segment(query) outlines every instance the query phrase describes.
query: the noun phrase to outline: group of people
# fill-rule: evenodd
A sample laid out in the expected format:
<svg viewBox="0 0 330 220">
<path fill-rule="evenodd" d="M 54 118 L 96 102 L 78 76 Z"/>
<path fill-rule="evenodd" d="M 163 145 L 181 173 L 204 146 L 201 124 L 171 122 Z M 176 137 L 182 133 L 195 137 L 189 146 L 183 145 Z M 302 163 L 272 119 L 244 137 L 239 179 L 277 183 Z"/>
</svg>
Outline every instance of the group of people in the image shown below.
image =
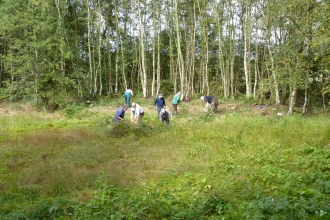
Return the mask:
<svg viewBox="0 0 330 220">
<path fill-rule="evenodd" d="M 172 113 L 166 108 L 166 104 L 165 99 L 161 92 L 157 97 L 154 102 L 154 109 L 157 109 L 159 121 L 163 123 L 166 122 L 167 126 L 170 124 L 170 120 L 172 117 Z M 114 118 L 114 122 L 116 123 L 124 119 L 125 113 L 130 106 L 130 100 L 133 95 L 133 91 L 131 89 L 127 89 L 124 94 L 125 104 L 116 111 Z M 131 121 L 134 123 L 141 121 L 144 115 L 144 111 L 140 105 L 135 102 L 132 102 L 131 109 Z M 213 112 L 217 108 L 218 104 L 218 99 L 214 96 L 201 96 L 201 100 L 202 100 L 206 103 L 205 110 L 211 109 Z M 172 102 L 173 114 L 175 117 L 178 113 L 177 107 L 181 100 L 181 91 L 180 91 L 174 95 Z M 189 102 L 191 98 L 186 97 L 184 101 Z"/>
</svg>

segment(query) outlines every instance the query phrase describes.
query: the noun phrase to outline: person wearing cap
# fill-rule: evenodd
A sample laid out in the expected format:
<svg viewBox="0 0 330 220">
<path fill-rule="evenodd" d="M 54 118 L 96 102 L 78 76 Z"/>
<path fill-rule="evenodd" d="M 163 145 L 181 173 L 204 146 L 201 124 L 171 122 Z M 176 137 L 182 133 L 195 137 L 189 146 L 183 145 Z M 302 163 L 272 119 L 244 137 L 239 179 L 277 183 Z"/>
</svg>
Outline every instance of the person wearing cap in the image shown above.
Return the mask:
<svg viewBox="0 0 330 220">
<path fill-rule="evenodd" d="M 131 96 L 133 95 L 133 91 L 131 89 L 127 89 L 124 94 L 125 102 L 125 103 L 129 108 L 130 104 Z"/>
<path fill-rule="evenodd" d="M 131 115 L 131 121 L 134 123 L 138 123 L 136 122 L 141 121 L 144 115 L 144 112 L 140 105 L 134 102 L 132 102 Z"/>
<path fill-rule="evenodd" d="M 118 108 L 118 109 L 115 114 L 114 118 L 114 122 L 117 123 L 120 121 L 124 120 L 125 112 L 128 108 L 128 107 L 125 103 L 122 107 Z"/>
<path fill-rule="evenodd" d="M 177 114 L 177 107 L 179 103 L 181 100 L 181 91 L 180 91 L 176 94 L 175 95 L 172 101 L 173 111 L 174 116 L 178 115 Z"/>
<path fill-rule="evenodd" d="M 203 100 L 206 104 L 204 111 L 205 110 L 206 110 L 210 108 L 213 111 L 217 109 L 218 103 L 218 98 L 214 96 L 201 96 L 200 99 Z"/>
<path fill-rule="evenodd" d="M 162 109 L 161 110 L 159 116 L 160 123 L 161 121 L 163 124 L 165 120 L 168 126 L 170 122 L 170 118 L 172 118 L 172 114 L 167 110 L 164 108 Z"/>
<path fill-rule="evenodd" d="M 166 105 L 165 100 L 162 93 L 159 93 L 158 97 L 155 99 L 154 104 L 154 108 L 157 108 L 158 116 L 158 118 L 161 110 L 162 109 L 166 107 Z"/>
</svg>

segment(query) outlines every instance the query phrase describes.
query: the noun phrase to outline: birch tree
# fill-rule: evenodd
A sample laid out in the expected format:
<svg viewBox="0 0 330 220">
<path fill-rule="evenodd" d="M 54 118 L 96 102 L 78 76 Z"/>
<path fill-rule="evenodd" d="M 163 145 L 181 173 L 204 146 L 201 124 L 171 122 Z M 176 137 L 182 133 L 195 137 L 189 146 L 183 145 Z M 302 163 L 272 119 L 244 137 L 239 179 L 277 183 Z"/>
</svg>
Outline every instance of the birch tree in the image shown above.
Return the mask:
<svg viewBox="0 0 330 220">
<path fill-rule="evenodd" d="M 147 97 L 147 74 L 146 70 L 145 51 L 144 38 L 145 34 L 144 29 L 144 23 L 142 22 L 144 14 L 143 16 L 141 9 L 142 4 L 141 6 L 140 0 L 138 0 L 137 3 L 138 16 L 139 26 L 139 41 L 140 39 L 139 45 L 141 69 L 140 68 L 141 84 L 142 88 L 144 97 Z"/>
<path fill-rule="evenodd" d="M 250 0 L 246 0 L 245 4 L 244 5 L 245 9 L 244 18 L 244 28 L 243 32 L 244 38 L 244 68 L 245 80 L 246 96 L 248 97 L 252 94 L 251 71 L 250 63 L 251 57 L 251 2 Z"/>
</svg>

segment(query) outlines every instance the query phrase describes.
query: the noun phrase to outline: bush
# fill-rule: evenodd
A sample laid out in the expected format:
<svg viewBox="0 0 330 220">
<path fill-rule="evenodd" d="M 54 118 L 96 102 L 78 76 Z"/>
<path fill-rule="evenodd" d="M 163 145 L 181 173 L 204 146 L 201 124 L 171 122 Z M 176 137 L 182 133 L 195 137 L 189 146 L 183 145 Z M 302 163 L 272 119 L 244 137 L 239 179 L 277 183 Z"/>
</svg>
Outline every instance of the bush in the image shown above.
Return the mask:
<svg viewBox="0 0 330 220">
<path fill-rule="evenodd" d="M 69 118 L 71 118 L 80 111 L 84 108 L 84 105 L 80 103 L 71 103 L 73 104 L 69 104 L 64 110 Z"/>
</svg>

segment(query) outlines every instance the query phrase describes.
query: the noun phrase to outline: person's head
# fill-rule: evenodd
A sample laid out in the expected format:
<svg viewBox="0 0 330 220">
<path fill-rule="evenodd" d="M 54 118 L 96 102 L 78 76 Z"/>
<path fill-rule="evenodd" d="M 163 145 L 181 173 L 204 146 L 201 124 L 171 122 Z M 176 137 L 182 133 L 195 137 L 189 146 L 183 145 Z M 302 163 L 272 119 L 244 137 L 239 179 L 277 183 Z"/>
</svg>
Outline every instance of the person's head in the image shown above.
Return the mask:
<svg viewBox="0 0 330 220">
<path fill-rule="evenodd" d="M 161 113 L 166 113 L 164 112 L 166 111 L 164 107 L 162 110 L 161 108 Z"/>
<path fill-rule="evenodd" d="M 179 90 L 178 95 L 181 95 L 181 91 L 180 92 Z"/>
<path fill-rule="evenodd" d="M 128 109 L 128 105 L 126 104 L 123 105 L 123 110 L 126 111 Z"/>
<path fill-rule="evenodd" d="M 200 99 L 203 100 L 204 100 L 204 96 L 201 96 Z"/>
<path fill-rule="evenodd" d="M 163 94 L 161 93 L 159 93 L 158 97 L 161 98 L 163 98 Z"/>
<path fill-rule="evenodd" d="M 135 109 L 136 110 L 133 106 L 131 109 L 131 112 L 135 113 Z"/>
<path fill-rule="evenodd" d="M 136 103 L 134 102 L 132 102 L 132 107 L 134 107 L 135 109 Z"/>
</svg>

